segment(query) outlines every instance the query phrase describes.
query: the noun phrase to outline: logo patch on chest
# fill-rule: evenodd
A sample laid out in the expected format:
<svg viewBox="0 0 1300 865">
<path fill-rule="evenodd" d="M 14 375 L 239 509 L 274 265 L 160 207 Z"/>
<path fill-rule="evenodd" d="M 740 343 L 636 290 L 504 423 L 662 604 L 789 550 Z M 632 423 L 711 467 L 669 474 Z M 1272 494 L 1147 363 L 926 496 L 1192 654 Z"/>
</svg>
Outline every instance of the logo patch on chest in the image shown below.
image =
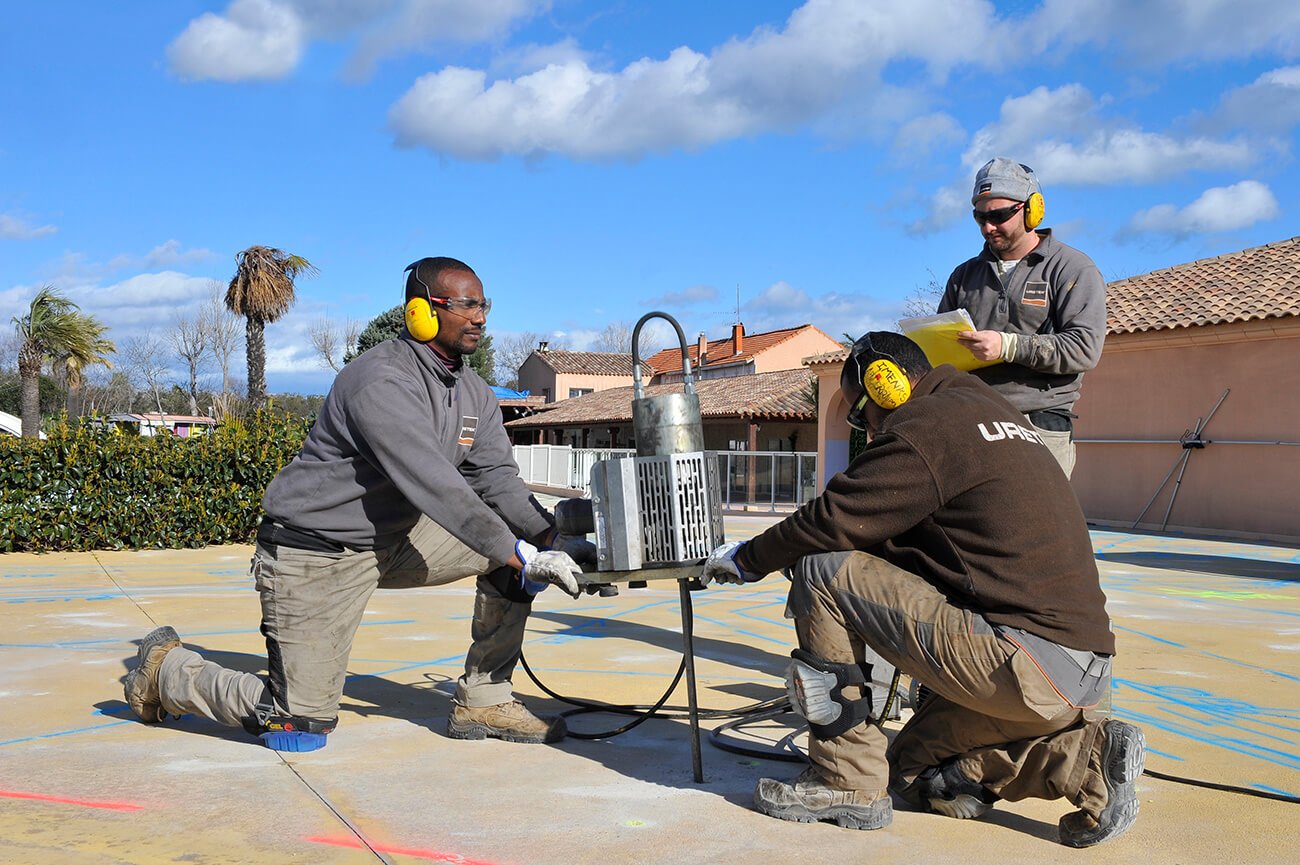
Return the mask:
<svg viewBox="0 0 1300 865">
<path fill-rule="evenodd" d="M 1022 299 L 1022 304 L 1041 307 L 1047 307 L 1048 285 L 1047 281 L 1031 281 L 1026 283 Z"/>
<path fill-rule="evenodd" d="M 477 430 L 478 421 L 478 417 L 474 416 L 462 416 L 458 440 L 458 444 L 464 446 L 473 446 Z"/>
</svg>

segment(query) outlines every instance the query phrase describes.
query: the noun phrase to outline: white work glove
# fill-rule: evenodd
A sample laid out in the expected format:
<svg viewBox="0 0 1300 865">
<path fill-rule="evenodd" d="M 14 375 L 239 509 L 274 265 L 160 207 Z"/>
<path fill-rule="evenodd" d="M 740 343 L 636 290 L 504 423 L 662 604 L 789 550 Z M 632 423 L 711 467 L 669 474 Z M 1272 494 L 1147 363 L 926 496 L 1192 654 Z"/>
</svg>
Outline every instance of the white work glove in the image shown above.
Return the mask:
<svg viewBox="0 0 1300 865">
<path fill-rule="evenodd" d="M 745 542 L 730 542 L 717 547 L 705 561 L 699 583 L 706 586 L 715 579 L 719 584 L 740 584 L 759 581 L 764 576 L 743 571 L 735 561 L 737 553 Z"/>
<path fill-rule="evenodd" d="M 550 584 L 555 584 L 574 598 L 579 598 L 581 593 L 577 578 L 583 571 L 568 553 L 558 550 L 539 551 L 537 547 L 519 539 L 515 547 L 516 555 L 523 564 L 521 575 L 521 582 L 524 589 L 534 595 L 543 590 Z"/>
<path fill-rule="evenodd" d="M 557 534 L 551 548 L 568 554 L 578 565 L 597 566 L 598 554 L 596 545 L 584 537 L 572 535 Z"/>
</svg>

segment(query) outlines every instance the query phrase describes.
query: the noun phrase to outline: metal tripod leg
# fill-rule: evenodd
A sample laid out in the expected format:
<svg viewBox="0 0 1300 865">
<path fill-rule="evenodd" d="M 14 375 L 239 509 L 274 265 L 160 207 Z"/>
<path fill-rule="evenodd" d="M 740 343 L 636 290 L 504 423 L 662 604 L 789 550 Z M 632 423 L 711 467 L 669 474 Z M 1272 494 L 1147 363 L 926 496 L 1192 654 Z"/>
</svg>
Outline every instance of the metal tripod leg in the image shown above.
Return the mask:
<svg viewBox="0 0 1300 865">
<path fill-rule="evenodd" d="M 683 578 L 678 580 L 679 585 L 684 651 L 685 674 L 687 686 L 689 723 L 694 781 L 699 784 L 703 782 L 699 721 L 693 646 L 693 618 L 689 584 L 691 580 Z"/>
</svg>

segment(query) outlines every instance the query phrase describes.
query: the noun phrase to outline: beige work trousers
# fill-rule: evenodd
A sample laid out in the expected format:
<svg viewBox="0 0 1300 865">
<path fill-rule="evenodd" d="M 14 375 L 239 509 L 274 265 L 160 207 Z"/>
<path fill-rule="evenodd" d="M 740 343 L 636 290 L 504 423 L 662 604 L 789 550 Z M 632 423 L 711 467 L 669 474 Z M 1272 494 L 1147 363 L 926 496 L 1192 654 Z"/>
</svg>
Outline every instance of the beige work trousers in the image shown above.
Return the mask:
<svg viewBox="0 0 1300 865">
<path fill-rule="evenodd" d="M 911 718 L 888 747 L 885 733 L 869 721 L 827 741 L 809 736 L 809 758 L 833 786 L 876 792 L 887 788 L 903 791 L 924 771 L 954 758 L 964 774 L 1007 800 L 1063 798 L 1094 815 L 1104 806 L 1107 794 L 1100 772 L 1101 724 L 1106 712 L 1077 710 L 1064 700 L 1029 657 L 1012 642 L 999 637 L 983 616 L 950 604 L 944 595 L 920 577 L 871 555 L 854 552 L 807 556 L 795 565 L 787 615 L 794 618 L 800 648 L 826 660 L 839 663 L 870 661 L 874 654 L 926 684 L 935 694 Z"/>
<path fill-rule="evenodd" d="M 160 668 L 159 685 L 163 710 L 173 714 L 195 713 L 227 725 L 238 726 L 251 716 L 256 705 L 267 702 L 268 686 L 277 713 L 323 720 L 336 719 L 352 643 L 370 596 L 376 588 L 405 588 L 440 585 L 479 575 L 471 632 L 472 643 L 453 699 L 471 708 L 494 705 L 512 700 L 511 674 L 519 657 L 530 604 L 508 600 L 484 575 L 492 564 L 424 516 L 400 543 L 372 551 L 318 552 L 258 543 L 251 568 L 261 600 L 262 624 L 268 651 L 269 681 L 257 675 L 227 669 L 183 647 L 169 652 Z"/>
</svg>

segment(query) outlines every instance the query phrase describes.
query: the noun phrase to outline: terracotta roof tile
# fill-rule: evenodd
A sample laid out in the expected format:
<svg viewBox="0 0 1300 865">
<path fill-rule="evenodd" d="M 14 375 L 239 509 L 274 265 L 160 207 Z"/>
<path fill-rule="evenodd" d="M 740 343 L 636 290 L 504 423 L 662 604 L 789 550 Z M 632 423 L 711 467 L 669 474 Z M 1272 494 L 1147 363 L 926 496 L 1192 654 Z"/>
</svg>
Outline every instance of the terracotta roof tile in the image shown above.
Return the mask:
<svg viewBox="0 0 1300 865">
<path fill-rule="evenodd" d="M 705 354 L 706 366 L 747 361 L 756 355 L 790 338 L 807 329 L 818 330 L 812 324 L 802 325 L 762 333 L 742 334 L 743 351 L 737 356 L 733 339 L 731 335 L 723 339 L 707 341 Z M 682 371 L 680 345 L 660 351 L 642 362 L 653 370 L 656 375 Z M 693 370 L 698 366 L 699 351 L 697 342 L 686 345 Z"/>
<path fill-rule="evenodd" d="M 558 349 L 550 349 L 544 352 L 534 351 L 535 356 L 557 373 L 619 376 L 632 377 L 632 361 L 629 353 L 583 352 Z"/>
<path fill-rule="evenodd" d="M 700 400 L 702 418 L 725 417 L 759 418 L 807 421 L 816 419 L 816 405 L 810 398 L 809 385 L 815 377 L 806 368 L 704 380 L 695 383 Z M 507 422 L 506 427 L 568 426 L 602 423 L 630 423 L 634 389 L 629 386 L 592 393 L 559 402 L 543 414 Z M 682 384 L 652 385 L 644 389 L 645 397 L 682 391 Z"/>
<path fill-rule="evenodd" d="M 1107 289 L 1108 333 L 1130 333 L 1300 315 L 1300 236 L 1286 240 L 1237 252 L 1200 260 L 1109 283 Z"/>
<path fill-rule="evenodd" d="M 822 353 L 801 359 L 804 366 L 811 366 L 827 364 L 842 364 L 848 359 L 849 353 L 849 348 L 845 347 L 835 351 Z"/>
</svg>

